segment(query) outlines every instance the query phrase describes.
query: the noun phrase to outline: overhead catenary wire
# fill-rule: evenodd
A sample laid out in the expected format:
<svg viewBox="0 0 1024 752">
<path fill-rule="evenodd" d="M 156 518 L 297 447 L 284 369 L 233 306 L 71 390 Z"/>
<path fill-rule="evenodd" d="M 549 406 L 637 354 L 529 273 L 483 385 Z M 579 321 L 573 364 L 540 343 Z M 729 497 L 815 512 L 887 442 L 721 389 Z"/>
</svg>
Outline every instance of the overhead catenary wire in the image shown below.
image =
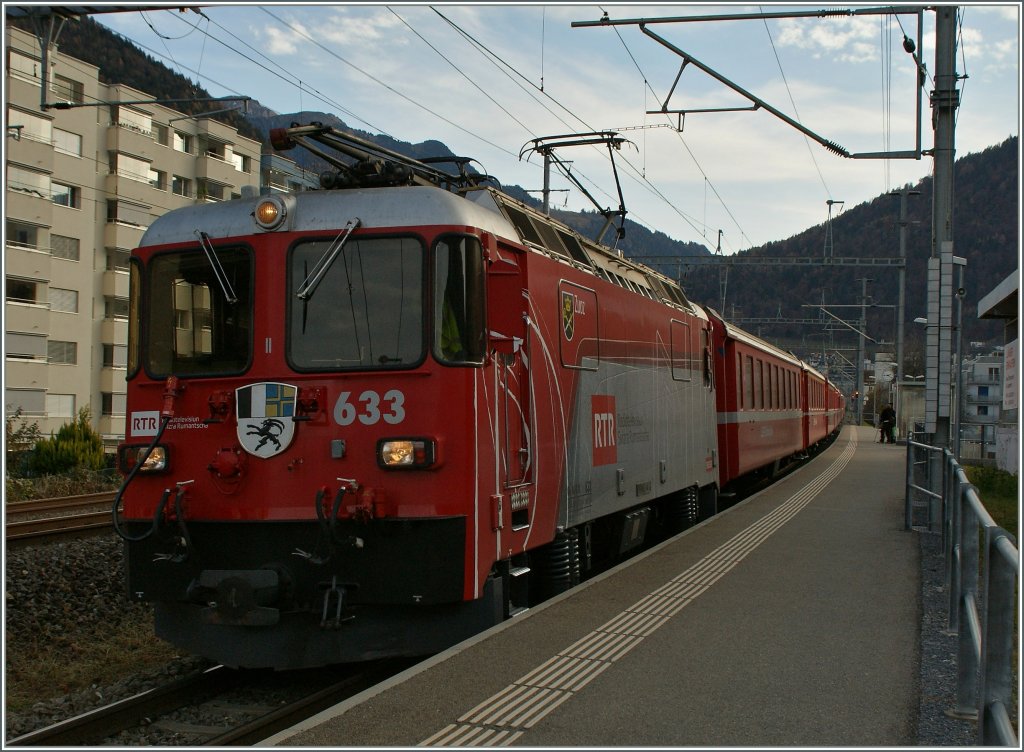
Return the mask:
<svg viewBox="0 0 1024 752">
<path fill-rule="evenodd" d="M 312 42 L 333 56 L 366 76 L 376 83 L 393 92 L 434 115 L 444 121 L 459 128 L 465 132 L 506 153 L 510 153 L 501 147 L 494 144 L 479 134 L 475 134 L 445 118 L 424 105 L 417 102 L 388 84 L 376 78 L 344 58 L 330 50 L 326 48 L 300 29 L 280 18 L 264 8 L 263 10 L 278 22 L 295 33 Z M 473 38 L 435 9 L 433 10 L 468 40 L 472 42 L 480 51 L 485 53 L 490 58 L 496 58 L 508 70 L 513 72 L 530 87 L 536 89 L 537 87 L 520 74 L 515 67 L 510 65 L 493 54 L 483 45 Z M 219 43 L 228 49 L 254 64 L 276 76 L 290 85 L 296 85 L 297 81 L 301 91 L 304 88 L 300 79 L 293 74 L 287 73 L 295 79 L 295 81 L 291 81 L 287 78 L 276 71 L 271 69 L 255 60 L 251 57 L 229 45 L 222 39 L 215 36 L 213 38 Z M 641 176 L 641 182 L 647 186 L 652 192 L 668 205 L 677 213 L 689 224 L 694 228 L 698 235 L 702 234 L 696 227 L 691 219 L 687 217 L 670 201 L 648 181 Z M 260 56 L 269 61 L 282 70 L 286 70 L 275 62 L 243 40 L 240 39 L 228 29 L 207 16 L 205 13 L 199 12 L 199 14 L 215 25 L 236 40 L 257 52 Z M 372 125 L 340 105 L 319 93 L 316 95 L 327 103 L 337 107 L 342 111 L 347 113 L 355 119 L 366 124 L 375 129 L 379 132 L 387 134 L 386 130 Z M 547 93 L 542 92 L 547 99 L 556 104 L 566 112 L 587 127 L 592 127 L 583 120 L 559 103 Z M 634 212 L 633 214 L 634 220 L 646 225 L 653 227 L 650 223 L 645 222 L 641 216 Z M 576 174 L 584 179 L 592 185 L 596 185 L 593 181 L 578 170 L 576 170 Z M 641 174 L 628 160 L 624 160 L 628 168 L 637 174 Z M 187 21 L 181 18 L 179 14 L 174 15 L 192 28 L 198 28 L 197 25 L 191 24 Z M 607 196 L 607 192 L 597 186 L 597 190 Z M 162 55 L 146 48 L 148 51 L 161 57 Z M 530 132 L 521 122 L 520 125 Z M 212 80 L 207 77 L 203 76 L 207 80 Z M 436 47 L 432 47 L 437 53 Z M 547 108 L 550 113 L 550 108 Z M 226 89 L 229 87 L 222 87 Z M 181 66 L 187 68 L 187 66 Z"/>
</svg>

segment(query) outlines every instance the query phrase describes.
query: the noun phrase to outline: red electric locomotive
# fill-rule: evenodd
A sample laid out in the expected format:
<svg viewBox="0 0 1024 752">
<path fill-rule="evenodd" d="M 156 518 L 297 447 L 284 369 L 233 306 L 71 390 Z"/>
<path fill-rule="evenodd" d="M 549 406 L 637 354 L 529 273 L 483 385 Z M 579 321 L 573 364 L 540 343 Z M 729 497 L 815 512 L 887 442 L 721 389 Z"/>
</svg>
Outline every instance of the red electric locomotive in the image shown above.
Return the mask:
<svg viewBox="0 0 1024 752">
<path fill-rule="evenodd" d="M 314 141 L 354 157 L 321 179 L 330 189 L 241 199 L 174 210 L 153 223 L 132 256 L 126 442 L 118 449 L 126 480 L 115 506 L 115 524 L 126 542 L 129 598 L 155 603 L 157 635 L 191 652 L 234 666 L 292 668 L 436 651 L 514 614 L 537 596 L 569 588 L 588 570 L 641 544 L 653 531 L 672 532 L 716 511 L 718 437 L 712 320 L 670 280 L 599 245 L 462 170 L 452 175 L 317 125 L 274 134 L 278 146 Z"/>
</svg>

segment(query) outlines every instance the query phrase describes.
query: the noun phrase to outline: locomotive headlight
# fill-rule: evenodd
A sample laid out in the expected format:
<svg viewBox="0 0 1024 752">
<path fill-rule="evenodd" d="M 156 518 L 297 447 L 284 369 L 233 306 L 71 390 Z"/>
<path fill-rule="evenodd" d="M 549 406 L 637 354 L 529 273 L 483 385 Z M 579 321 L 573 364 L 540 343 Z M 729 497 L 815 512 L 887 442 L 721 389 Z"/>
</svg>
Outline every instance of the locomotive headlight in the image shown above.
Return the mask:
<svg viewBox="0 0 1024 752">
<path fill-rule="evenodd" d="M 121 446 L 118 453 L 119 469 L 126 474 L 132 470 L 144 456 L 148 445 Z M 159 445 L 152 450 L 139 469 L 138 473 L 157 473 L 165 471 L 168 466 L 168 453 L 166 447 Z"/>
<path fill-rule="evenodd" d="M 253 215 L 256 222 L 263 230 L 272 230 L 278 227 L 284 220 L 287 215 L 287 209 L 285 203 L 277 197 L 271 196 L 263 199 L 258 203 Z"/>
<path fill-rule="evenodd" d="M 433 441 L 425 439 L 383 439 L 378 442 L 378 462 L 382 467 L 390 469 L 412 469 L 429 467 L 434 464 L 436 456 L 435 445 Z"/>
</svg>

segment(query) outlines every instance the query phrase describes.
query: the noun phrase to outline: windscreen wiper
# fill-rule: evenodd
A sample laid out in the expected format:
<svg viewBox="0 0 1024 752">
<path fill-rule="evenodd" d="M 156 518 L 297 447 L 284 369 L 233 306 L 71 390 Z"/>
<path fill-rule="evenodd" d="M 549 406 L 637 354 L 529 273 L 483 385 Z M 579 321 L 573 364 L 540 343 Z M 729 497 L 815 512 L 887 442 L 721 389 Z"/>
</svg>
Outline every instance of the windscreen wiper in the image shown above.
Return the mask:
<svg viewBox="0 0 1024 752">
<path fill-rule="evenodd" d="M 197 229 L 193 231 L 197 237 L 225 297 L 229 304 L 237 304 L 238 298 L 222 264 L 213 247 L 209 235 Z"/>
<path fill-rule="evenodd" d="M 296 297 L 306 302 L 310 299 L 324 276 L 347 241 L 353 231 L 361 225 L 361 220 L 357 217 L 347 222 L 343 230 L 335 239 L 320 258 L 300 286 L 296 293 Z"/>
</svg>

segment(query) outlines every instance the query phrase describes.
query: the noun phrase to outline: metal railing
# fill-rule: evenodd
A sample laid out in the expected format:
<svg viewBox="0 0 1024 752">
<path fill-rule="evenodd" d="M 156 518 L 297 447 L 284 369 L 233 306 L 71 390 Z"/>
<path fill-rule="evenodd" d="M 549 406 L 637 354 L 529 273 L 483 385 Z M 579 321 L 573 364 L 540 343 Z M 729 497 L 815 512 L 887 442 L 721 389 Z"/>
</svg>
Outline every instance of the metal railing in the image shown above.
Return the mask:
<svg viewBox="0 0 1024 752">
<path fill-rule="evenodd" d="M 977 745 L 1020 747 L 1008 710 L 1013 704 L 1015 631 L 1019 585 L 1019 554 L 1014 537 L 994 522 L 951 450 L 911 441 L 907 443 L 905 507 L 905 529 L 941 534 L 945 559 L 945 583 L 949 593 L 948 631 L 958 637 L 956 708 L 946 712 L 954 718 L 977 720 Z"/>
</svg>

